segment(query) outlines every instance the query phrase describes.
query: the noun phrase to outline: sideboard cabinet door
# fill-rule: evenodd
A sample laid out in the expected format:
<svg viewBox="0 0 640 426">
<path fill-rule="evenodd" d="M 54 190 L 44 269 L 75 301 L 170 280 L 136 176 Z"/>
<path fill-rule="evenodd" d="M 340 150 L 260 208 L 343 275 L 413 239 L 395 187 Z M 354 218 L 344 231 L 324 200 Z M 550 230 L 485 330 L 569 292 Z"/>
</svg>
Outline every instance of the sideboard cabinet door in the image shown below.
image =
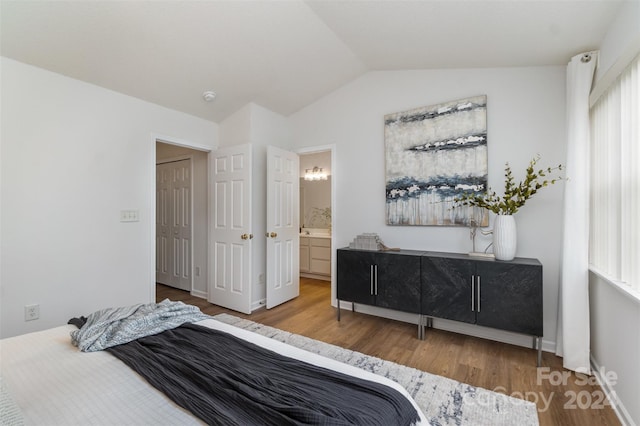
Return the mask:
<svg viewBox="0 0 640 426">
<path fill-rule="evenodd" d="M 375 252 L 344 250 L 337 250 L 337 299 L 342 300 L 371 305 L 375 305 L 375 297 L 373 291 L 373 266 L 375 262 Z"/>
<path fill-rule="evenodd" d="M 476 323 L 474 288 L 475 262 L 470 260 L 432 256 L 422 256 L 422 315 L 471 323 Z"/>
<path fill-rule="evenodd" d="M 478 261 L 476 265 L 476 272 L 478 279 L 479 305 L 477 311 L 477 324 L 489 327 L 536 336 L 543 336 L 543 321 L 542 264 L 523 264 L 496 262 L 486 262 Z"/>
<path fill-rule="evenodd" d="M 421 283 L 421 256 L 410 252 L 377 252 L 362 250 L 341 249 L 337 250 L 337 298 L 341 300 L 381 307 L 406 312 L 420 314 Z"/>
<path fill-rule="evenodd" d="M 543 336 L 542 265 L 535 259 L 518 258 L 509 262 L 463 258 L 461 255 L 451 254 L 449 255 L 426 255 L 422 257 L 422 314 L 427 316 L 465 322 L 503 330 L 536 336 Z"/>
<path fill-rule="evenodd" d="M 376 253 L 375 258 L 375 267 L 376 279 L 374 291 L 376 295 L 375 302 L 376 306 L 406 312 L 420 314 L 421 264 L 421 256 L 410 255 L 394 252 L 388 252 L 386 253 Z"/>
</svg>

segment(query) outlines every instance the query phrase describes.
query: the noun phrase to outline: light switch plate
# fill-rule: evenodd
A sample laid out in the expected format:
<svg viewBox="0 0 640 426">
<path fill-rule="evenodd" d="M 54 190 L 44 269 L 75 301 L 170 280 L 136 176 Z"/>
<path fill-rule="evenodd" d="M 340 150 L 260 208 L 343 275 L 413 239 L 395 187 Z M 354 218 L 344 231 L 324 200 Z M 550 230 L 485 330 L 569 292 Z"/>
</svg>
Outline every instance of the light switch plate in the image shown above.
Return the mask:
<svg viewBox="0 0 640 426">
<path fill-rule="evenodd" d="M 121 210 L 120 213 L 120 222 L 138 222 L 139 220 L 139 210 Z"/>
</svg>

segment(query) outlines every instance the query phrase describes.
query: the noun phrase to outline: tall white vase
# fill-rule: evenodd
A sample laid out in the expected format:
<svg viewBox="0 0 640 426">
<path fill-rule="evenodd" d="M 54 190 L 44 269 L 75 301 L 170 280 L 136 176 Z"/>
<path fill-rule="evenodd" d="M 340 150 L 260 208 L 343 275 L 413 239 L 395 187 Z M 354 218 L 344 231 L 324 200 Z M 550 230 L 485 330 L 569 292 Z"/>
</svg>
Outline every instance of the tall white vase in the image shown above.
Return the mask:
<svg viewBox="0 0 640 426">
<path fill-rule="evenodd" d="M 502 260 L 507 261 L 511 260 L 515 257 L 516 249 L 517 237 L 515 220 L 512 215 L 497 215 L 495 218 L 493 232 L 493 245 L 495 257 L 498 260 Z"/>
</svg>

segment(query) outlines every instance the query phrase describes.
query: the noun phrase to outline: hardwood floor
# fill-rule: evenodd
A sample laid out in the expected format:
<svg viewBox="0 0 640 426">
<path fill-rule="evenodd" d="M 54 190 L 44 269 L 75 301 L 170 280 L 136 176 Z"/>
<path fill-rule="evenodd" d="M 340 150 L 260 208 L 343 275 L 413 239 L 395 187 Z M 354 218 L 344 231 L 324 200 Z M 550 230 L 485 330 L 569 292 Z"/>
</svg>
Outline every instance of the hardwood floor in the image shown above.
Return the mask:
<svg viewBox="0 0 640 426">
<path fill-rule="evenodd" d="M 536 351 L 530 349 L 429 328 L 425 341 L 418 340 L 415 325 L 343 310 L 340 323 L 336 319 L 336 310 L 330 305 L 330 283 L 301 277 L 301 296 L 270 310 L 262 309 L 247 315 L 213 305 L 184 291 L 157 284 L 157 301 L 169 298 L 198 306 L 205 314 L 214 315 L 224 312 L 277 328 L 378 357 L 480 387 L 535 402 L 538 408 L 540 425 L 620 425 L 618 418 L 606 400 L 602 399 L 603 391 L 595 382 L 568 372 L 562 368 L 562 359 L 550 353 L 543 352 L 542 369 L 536 369 Z"/>
</svg>

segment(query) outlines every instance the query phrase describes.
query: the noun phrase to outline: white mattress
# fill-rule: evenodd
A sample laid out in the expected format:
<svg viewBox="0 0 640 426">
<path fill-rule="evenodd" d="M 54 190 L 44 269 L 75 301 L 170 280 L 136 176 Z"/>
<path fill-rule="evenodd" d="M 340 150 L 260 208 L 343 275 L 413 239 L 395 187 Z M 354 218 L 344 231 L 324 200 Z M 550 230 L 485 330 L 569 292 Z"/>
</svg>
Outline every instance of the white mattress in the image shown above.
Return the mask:
<svg viewBox="0 0 640 426">
<path fill-rule="evenodd" d="M 175 404 L 111 354 L 104 352 L 83 353 L 71 344 L 69 333 L 76 327 L 69 325 L 48 330 L 0 340 L 0 368 L 3 385 L 21 411 L 26 425 L 179 425 L 201 424 L 200 420 Z M 228 332 L 249 341 L 291 357 L 366 379 L 386 384 L 401 392 L 412 402 L 421 416 L 422 424 L 428 424 L 423 414 L 404 388 L 389 379 L 362 370 L 300 349 L 255 333 L 228 325 L 212 319 L 208 319 L 197 324 Z"/>
</svg>

